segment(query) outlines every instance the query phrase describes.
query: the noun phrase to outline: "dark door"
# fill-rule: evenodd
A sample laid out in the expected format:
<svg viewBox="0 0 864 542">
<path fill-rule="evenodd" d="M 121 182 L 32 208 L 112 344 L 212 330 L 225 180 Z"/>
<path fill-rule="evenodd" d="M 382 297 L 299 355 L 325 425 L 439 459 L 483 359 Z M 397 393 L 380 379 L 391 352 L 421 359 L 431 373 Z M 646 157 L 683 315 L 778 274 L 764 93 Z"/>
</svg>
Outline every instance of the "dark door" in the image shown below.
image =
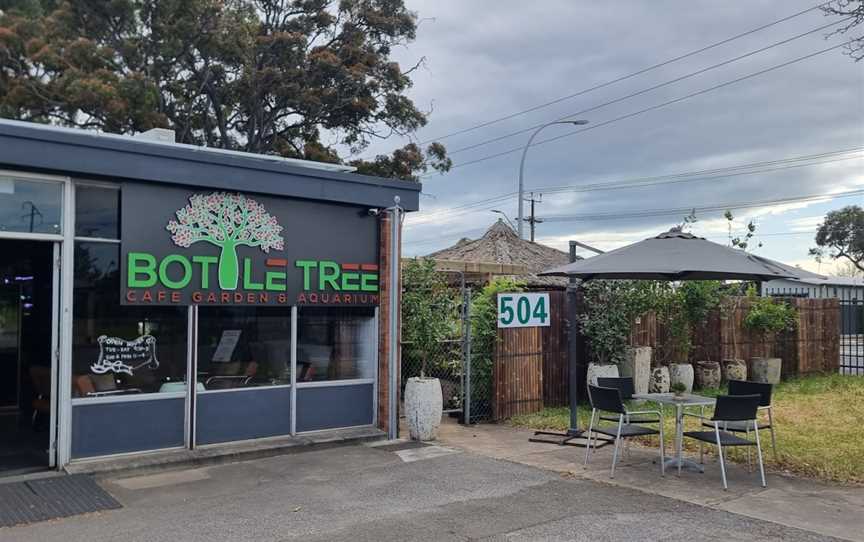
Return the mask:
<svg viewBox="0 0 864 542">
<path fill-rule="evenodd" d="M 51 351 L 53 286 L 52 242 L 0 240 L 0 475 L 15 473 L 38 468 L 47 468 L 51 426 L 52 359 Z"/>
</svg>

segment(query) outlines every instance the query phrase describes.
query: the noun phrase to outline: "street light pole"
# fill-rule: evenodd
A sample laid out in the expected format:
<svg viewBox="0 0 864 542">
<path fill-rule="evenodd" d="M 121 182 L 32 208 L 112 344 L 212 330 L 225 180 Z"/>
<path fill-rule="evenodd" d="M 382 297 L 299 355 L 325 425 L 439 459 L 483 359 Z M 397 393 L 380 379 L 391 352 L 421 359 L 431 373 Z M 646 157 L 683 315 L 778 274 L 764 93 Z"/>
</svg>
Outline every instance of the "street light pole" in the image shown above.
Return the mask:
<svg viewBox="0 0 864 542">
<path fill-rule="evenodd" d="M 527 153 L 535 138 L 542 130 L 550 126 L 560 124 L 583 125 L 588 123 L 588 120 L 573 120 L 555 121 L 547 123 L 537 128 L 531 135 L 524 148 L 521 156 L 519 173 L 518 194 L 518 212 L 517 225 L 518 235 L 520 239 L 524 238 L 523 233 L 524 211 L 523 207 L 524 199 L 524 167 Z"/>
</svg>

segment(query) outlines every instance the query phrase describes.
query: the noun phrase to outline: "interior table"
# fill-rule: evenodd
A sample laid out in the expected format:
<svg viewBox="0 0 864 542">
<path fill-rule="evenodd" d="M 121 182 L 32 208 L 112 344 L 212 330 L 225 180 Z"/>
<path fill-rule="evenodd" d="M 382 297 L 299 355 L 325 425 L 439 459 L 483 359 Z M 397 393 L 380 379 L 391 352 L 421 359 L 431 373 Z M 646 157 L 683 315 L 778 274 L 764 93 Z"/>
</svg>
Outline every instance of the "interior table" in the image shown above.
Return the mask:
<svg viewBox="0 0 864 542">
<path fill-rule="evenodd" d="M 688 393 L 678 397 L 671 393 L 647 393 L 645 394 L 634 394 L 633 399 L 652 401 L 664 405 L 671 405 L 675 407 L 676 417 L 675 445 L 676 449 L 675 457 L 666 460 L 666 468 L 672 467 L 677 468 L 690 468 L 704 473 L 703 465 L 683 457 L 683 416 L 685 407 L 697 407 L 714 406 L 716 399 Z"/>
</svg>

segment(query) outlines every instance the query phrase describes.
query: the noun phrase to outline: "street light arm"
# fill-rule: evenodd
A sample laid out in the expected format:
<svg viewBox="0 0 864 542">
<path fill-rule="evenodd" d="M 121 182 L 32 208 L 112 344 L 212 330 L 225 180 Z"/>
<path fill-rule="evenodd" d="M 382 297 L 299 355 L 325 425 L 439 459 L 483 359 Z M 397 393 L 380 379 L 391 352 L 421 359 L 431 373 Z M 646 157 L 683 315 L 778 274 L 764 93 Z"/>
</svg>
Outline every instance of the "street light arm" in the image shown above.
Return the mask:
<svg viewBox="0 0 864 542">
<path fill-rule="evenodd" d="M 569 124 L 578 125 L 587 124 L 587 121 L 583 120 L 559 121 L 561 120 L 546 123 L 540 126 L 532 133 L 523 149 L 521 156 L 519 170 L 518 197 L 518 209 L 517 228 L 518 238 L 523 239 L 524 208 L 524 167 L 528 151 L 537 135 L 544 129 L 550 126 L 560 124 Z"/>
</svg>

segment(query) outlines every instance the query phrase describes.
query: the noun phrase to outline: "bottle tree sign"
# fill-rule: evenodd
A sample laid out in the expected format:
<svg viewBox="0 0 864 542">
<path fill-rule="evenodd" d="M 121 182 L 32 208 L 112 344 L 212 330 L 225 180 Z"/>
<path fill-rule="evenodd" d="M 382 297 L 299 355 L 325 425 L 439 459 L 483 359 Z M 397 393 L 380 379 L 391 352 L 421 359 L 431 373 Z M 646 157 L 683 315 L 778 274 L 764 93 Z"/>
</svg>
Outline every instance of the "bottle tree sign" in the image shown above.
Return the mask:
<svg viewBox="0 0 864 542">
<path fill-rule="evenodd" d="M 550 325 L 549 293 L 498 293 L 498 328 L 543 327 Z"/>
</svg>

